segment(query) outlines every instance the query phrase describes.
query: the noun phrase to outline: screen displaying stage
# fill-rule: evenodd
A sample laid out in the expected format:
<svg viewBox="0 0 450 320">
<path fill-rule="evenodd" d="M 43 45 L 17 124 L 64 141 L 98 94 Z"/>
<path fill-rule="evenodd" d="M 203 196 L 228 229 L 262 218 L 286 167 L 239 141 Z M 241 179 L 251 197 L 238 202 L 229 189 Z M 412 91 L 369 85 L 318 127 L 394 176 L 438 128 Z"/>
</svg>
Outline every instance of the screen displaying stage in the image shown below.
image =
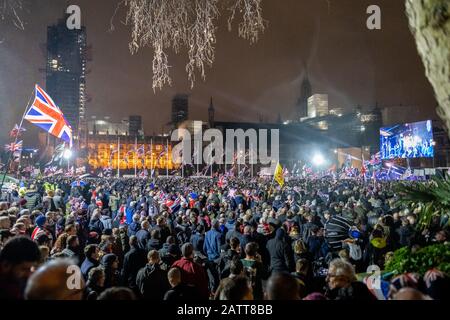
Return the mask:
<svg viewBox="0 0 450 320">
<path fill-rule="evenodd" d="M 430 158 L 434 157 L 434 146 L 433 137 L 432 120 L 413 123 L 408 123 L 380 129 L 380 142 L 381 158 L 384 160 L 389 160 L 399 158 Z"/>
</svg>

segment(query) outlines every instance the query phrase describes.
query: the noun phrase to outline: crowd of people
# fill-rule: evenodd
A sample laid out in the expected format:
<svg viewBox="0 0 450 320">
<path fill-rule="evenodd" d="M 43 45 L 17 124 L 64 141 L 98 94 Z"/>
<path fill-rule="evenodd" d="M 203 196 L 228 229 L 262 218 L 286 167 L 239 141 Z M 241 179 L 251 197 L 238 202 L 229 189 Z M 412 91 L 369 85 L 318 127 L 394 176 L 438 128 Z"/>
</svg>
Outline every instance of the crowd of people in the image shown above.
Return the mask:
<svg viewBox="0 0 450 320">
<path fill-rule="evenodd" d="M 432 269 L 423 277 L 413 273 L 394 275 L 385 286 L 375 287 L 368 276 L 359 280 L 357 276 L 374 265 L 382 271 L 386 262 L 395 250 L 405 246 L 416 249 L 434 243 L 448 243 L 448 216 L 436 216 L 427 230 L 418 229 L 418 208 L 398 204 L 393 182 L 372 182 L 324 179 L 314 180 L 290 179 L 283 188 L 275 187 L 271 180 L 228 178 L 226 185 L 210 178 L 189 178 L 133 179 L 99 178 L 73 182 L 65 178 L 47 178 L 42 180 L 30 180 L 3 197 L 0 208 L 0 299 L 83 300 L 131 300 L 135 299 L 181 301 L 222 300 L 314 300 L 443 299 L 448 287 L 448 276 L 439 270 Z M 337 218 L 349 222 L 348 235 L 336 242 L 328 230 Z"/>
</svg>

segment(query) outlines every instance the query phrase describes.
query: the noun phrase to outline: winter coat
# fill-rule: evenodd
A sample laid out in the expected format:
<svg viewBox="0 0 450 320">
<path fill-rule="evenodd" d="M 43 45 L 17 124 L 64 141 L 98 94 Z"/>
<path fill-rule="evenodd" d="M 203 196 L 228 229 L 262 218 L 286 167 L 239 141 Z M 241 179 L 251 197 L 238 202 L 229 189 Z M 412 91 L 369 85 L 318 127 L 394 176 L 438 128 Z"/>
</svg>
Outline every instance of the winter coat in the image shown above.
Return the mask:
<svg viewBox="0 0 450 320">
<path fill-rule="evenodd" d="M 270 259 L 270 268 L 271 272 L 292 272 L 294 269 L 294 265 L 292 247 L 286 242 L 285 235 L 285 231 L 282 229 L 277 229 L 276 237 L 268 241 L 266 246 L 269 253 Z"/>
<path fill-rule="evenodd" d="M 97 267 L 99 264 L 99 262 L 95 260 L 89 258 L 85 258 L 85 259 L 82 264 L 80 269 L 86 281 L 88 279 L 88 275 L 90 270 L 93 268 Z"/>
<path fill-rule="evenodd" d="M 208 280 L 207 275 L 203 267 L 195 262 L 191 259 L 188 259 L 184 257 L 174 263 L 172 267 L 176 267 L 180 269 L 181 273 L 182 282 L 188 285 L 191 285 L 197 288 L 204 299 L 208 299 L 209 297 Z"/>
<path fill-rule="evenodd" d="M 218 263 L 218 269 L 221 280 L 229 276 L 230 274 L 230 265 L 232 260 L 236 257 L 240 257 L 240 255 L 234 250 L 228 249 L 225 253 L 221 254 L 221 256 Z"/>
<path fill-rule="evenodd" d="M 147 243 L 150 238 L 150 234 L 148 230 L 142 229 L 135 234 L 135 235 L 137 238 L 138 244 L 141 249 L 146 249 L 147 247 Z"/>
<path fill-rule="evenodd" d="M 214 261 L 218 259 L 220 257 L 221 247 L 223 243 L 222 242 L 222 234 L 218 231 L 214 229 L 211 229 L 211 230 L 207 232 L 205 236 L 205 240 L 203 248 L 203 250 L 208 257 L 209 261 Z"/>
<path fill-rule="evenodd" d="M 133 222 L 129 225 L 128 229 L 128 233 L 127 231 L 129 237 L 134 236 L 132 235 L 136 235 L 136 234 L 141 228 L 140 224 L 135 222 Z"/>
<path fill-rule="evenodd" d="M 192 235 L 190 241 L 192 244 L 194 248 L 194 251 L 196 251 L 204 253 L 203 250 L 205 236 L 199 233 L 196 233 Z"/>
<path fill-rule="evenodd" d="M 159 251 L 162 247 L 161 241 L 157 239 L 153 239 L 148 240 L 146 249 L 147 249 L 148 252 L 152 250 L 154 250 Z"/>
<path fill-rule="evenodd" d="M 144 267 L 147 262 L 146 251 L 136 246 L 131 248 L 124 256 L 123 266 L 121 272 L 121 280 L 123 285 L 128 287 L 132 289 L 136 288 L 136 278 L 138 273 L 140 269 Z"/>
<path fill-rule="evenodd" d="M 92 232 L 96 232 L 100 235 L 101 235 L 104 229 L 103 224 L 98 218 L 92 218 L 89 224 L 89 231 Z"/>
<path fill-rule="evenodd" d="M 137 275 L 136 280 L 136 284 L 144 300 L 151 300 L 162 301 L 166 292 L 170 287 L 167 277 L 167 272 L 161 269 L 159 265 L 152 265 L 148 264 L 140 270 Z"/>
<path fill-rule="evenodd" d="M 201 297 L 198 291 L 195 287 L 186 285 L 182 283 L 178 285 L 167 291 L 165 295 L 164 296 L 164 300 L 167 301 L 181 302 L 190 301 L 197 301 L 201 300 Z"/>
</svg>

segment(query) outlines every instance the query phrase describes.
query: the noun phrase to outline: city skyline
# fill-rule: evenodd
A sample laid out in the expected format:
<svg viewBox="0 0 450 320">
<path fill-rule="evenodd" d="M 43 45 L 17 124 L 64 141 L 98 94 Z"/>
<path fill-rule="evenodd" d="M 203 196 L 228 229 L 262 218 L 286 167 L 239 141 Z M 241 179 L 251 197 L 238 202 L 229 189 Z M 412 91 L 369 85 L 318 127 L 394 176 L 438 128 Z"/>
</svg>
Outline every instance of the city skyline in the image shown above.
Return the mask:
<svg viewBox="0 0 450 320">
<path fill-rule="evenodd" d="M 215 118 L 224 121 L 236 121 L 257 122 L 260 113 L 267 122 L 275 122 L 280 112 L 282 120 L 293 119 L 307 65 L 313 94 L 329 94 L 330 108 L 340 107 L 347 111 L 358 105 L 367 106 L 416 106 L 420 112 L 417 117 L 436 118 L 434 110 L 436 103 L 431 87 L 427 80 L 412 37 L 408 29 L 402 1 L 378 1 L 382 11 L 382 31 L 367 31 L 365 10 L 370 3 L 364 0 L 357 3 L 346 1 L 330 1 L 330 8 L 325 1 L 290 1 L 284 6 L 277 6 L 276 1 L 265 1 L 264 16 L 269 22 L 269 27 L 258 43 L 252 46 L 235 36 L 237 31 L 227 32 L 225 20 L 220 18 L 215 65 L 207 73 L 206 82 L 198 81 L 191 91 L 184 71 L 185 55 L 170 53 L 171 73 L 174 79 L 174 85 L 153 93 L 151 86 L 151 50 L 147 48 L 133 57 L 129 52 L 130 29 L 120 23 L 124 13 L 121 9 L 115 21 L 115 32 L 107 32 L 116 5 L 110 1 L 73 1 L 82 9 L 82 23 L 87 29 L 88 44 L 92 45 L 93 61 L 88 63 L 87 92 L 92 99 L 87 106 L 87 118 L 112 114 L 118 119 L 134 114 L 142 115 L 145 132 L 156 132 L 171 119 L 171 100 L 176 93 L 189 94 L 190 118 L 207 121 L 210 96 L 214 96 Z M 45 59 L 40 48 L 45 41 L 47 25 L 55 24 L 63 14 L 66 4 L 43 0 L 37 5 L 37 1 L 31 1 L 30 11 L 37 14 L 23 16 L 27 23 L 23 32 L 6 25 L 0 35 L 3 41 L 0 45 L 0 73 L 10 75 L 0 81 L 1 108 L 5 115 L 1 124 L 9 126 L 19 120 L 34 83 L 44 83 L 44 75 L 38 71 L 45 67 Z M 8 133 L 3 133 L 0 139 L 5 140 Z"/>
</svg>

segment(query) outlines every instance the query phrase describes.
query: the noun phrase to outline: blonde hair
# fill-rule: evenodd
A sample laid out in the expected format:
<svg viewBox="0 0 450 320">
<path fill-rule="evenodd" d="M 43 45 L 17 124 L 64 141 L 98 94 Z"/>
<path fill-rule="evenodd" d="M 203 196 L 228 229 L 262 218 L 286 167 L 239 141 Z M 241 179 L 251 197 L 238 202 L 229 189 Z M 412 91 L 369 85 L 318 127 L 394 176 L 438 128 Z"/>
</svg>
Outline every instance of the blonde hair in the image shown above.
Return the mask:
<svg viewBox="0 0 450 320">
<path fill-rule="evenodd" d="M 355 272 L 353 265 L 346 261 L 340 258 L 339 258 L 332 260 L 329 265 L 329 269 L 334 268 L 335 270 L 335 275 L 338 276 L 342 276 L 347 278 L 351 281 L 355 281 L 357 280 Z"/>
</svg>

